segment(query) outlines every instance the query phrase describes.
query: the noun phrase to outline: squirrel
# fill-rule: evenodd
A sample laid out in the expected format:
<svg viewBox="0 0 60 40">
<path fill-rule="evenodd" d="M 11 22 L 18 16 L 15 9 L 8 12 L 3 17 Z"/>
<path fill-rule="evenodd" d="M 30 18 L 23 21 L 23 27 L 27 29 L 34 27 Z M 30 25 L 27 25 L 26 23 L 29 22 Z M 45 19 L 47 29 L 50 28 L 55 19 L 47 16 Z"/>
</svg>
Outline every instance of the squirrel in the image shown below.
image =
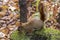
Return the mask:
<svg viewBox="0 0 60 40">
<path fill-rule="evenodd" d="M 25 31 L 27 35 L 31 35 L 31 33 L 35 32 L 35 31 L 43 29 L 44 23 L 42 20 L 32 19 L 33 20 L 29 20 L 31 21 L 27 23 L 26 24 L 19 27 L 18 30 L 19 31 L 21 32 L 23 29 Z"/>
<path fill-rule="evenodd" d="M 27 32 L 28 34 L 33 32 L 37 30 L 41 30 L 42 29 L 44 25 L 45 15 L 43 11 L 43 4 L 41 2 L 38 7 L 39 10 L 41 15 L 41 19 L 40 17 L 38 21 L 38 19 L 34 19 L 31 15 L 31 20 L 29 21 L 24 25 L 22 24 L 23 25 L 19 27 L 18 30 L 18 31 L 22 32 L 20 31 L 25 30 L 26 34 Z"/>
</svg>

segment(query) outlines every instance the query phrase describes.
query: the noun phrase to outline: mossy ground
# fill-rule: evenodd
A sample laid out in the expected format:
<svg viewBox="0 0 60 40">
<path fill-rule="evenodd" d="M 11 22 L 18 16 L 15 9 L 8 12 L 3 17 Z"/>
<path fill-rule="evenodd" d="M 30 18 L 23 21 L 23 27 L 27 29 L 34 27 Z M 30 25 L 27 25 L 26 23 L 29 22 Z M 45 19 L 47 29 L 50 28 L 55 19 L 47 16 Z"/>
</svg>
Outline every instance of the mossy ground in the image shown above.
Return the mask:
<svg viewBox="0 0 60 40">
<path fill-rule="evenodd" d="M 43 37 L 43 36 L 48 38 L 45 40 L 60 40 L 60 31 L 56 29 L 52 28 L 45 28 L 43 29 L 40 31 L 40 30 L 35 32 L 35 34 L 36 34 Z M 27 37 L 23 31 L 23 33 L 19 33 L 19 31 L 14 31 L 11 36 L 11 39 L 16 40 L 31 40 L 28 36 Z M 40 36 L 40 38 L 41 38 L 41 37 Z"/>
</svg>

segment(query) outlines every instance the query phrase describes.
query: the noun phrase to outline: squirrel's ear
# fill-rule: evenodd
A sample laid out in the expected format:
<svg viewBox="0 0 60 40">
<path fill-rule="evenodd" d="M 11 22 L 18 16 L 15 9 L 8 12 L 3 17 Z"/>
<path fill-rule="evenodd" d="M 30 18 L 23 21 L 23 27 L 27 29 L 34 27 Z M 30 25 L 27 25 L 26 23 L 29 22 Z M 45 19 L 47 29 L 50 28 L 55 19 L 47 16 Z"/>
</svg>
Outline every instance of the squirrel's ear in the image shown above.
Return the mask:
<svg viewBox="0 0 60 40">
<path fill-rule="evenodd" d="M 40 2 L 38 7 L 39 13 L 40 11 L 40 17 L 41 15 L 40 19 L 43 21 L 45 20 L 45 16 L 44 12 L 43 8 L 44 9 L 43 3 Z"/>
</svg>

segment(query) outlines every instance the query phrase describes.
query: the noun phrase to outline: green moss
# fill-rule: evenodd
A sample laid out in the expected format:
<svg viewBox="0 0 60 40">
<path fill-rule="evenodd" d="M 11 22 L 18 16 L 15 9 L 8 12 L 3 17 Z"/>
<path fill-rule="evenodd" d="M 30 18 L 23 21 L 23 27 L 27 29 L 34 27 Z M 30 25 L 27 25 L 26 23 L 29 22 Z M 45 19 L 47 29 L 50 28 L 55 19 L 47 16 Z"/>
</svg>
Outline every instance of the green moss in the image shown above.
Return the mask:
<svg viewBox="0 0 60 40">
<path fill-rule="evenodd" d="M 44 28 L 44 29 L 36 31 L 35 34 L 42 35 L 42 36 L 46 36 L 47 38 L 47 40 L 60 40 L 60 31 L 53 28 Z M 16 31 L 12 33 L 11 38 L 11 39 L 16 40 L 30 40 L 30 38 L 26 36 L 24 32 L 21 34 L 17 31 Z"/>
<path fill-rule="evenodd" d="M 47 40 L 60 40 L 60 31 L 56 29 L 52 28 L 45 28 L 39 31 L 37 31 L 34 33 L 44 36 L 48 37 L 47 38 Z"/>
<path fill-rule="evenodd" d="M 29 40 L 29 39 L 26 35 L 25 37 L 25 33 L 19 33 L 19 31 L 14 31 L 11 35 L 11 39 L 14 40 Z"/>
</svg>

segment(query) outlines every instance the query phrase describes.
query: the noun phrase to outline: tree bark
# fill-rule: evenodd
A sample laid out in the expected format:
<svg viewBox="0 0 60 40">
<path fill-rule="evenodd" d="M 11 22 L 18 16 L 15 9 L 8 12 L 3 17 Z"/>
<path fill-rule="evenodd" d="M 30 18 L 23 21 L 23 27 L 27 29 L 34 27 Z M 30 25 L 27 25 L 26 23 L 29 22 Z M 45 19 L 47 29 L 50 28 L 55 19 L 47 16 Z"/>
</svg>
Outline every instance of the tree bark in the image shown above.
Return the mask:
<svg viewBox="0 0 60 40">
<path fill-rule="evenodd" d="M 27 5 L 27 1 L 25 0 L 19 0 L 19 4 L 20 12 L 20 22 L 24 23 L 27 22 L 27 12 L 28 14 Z"/>
</svg>

